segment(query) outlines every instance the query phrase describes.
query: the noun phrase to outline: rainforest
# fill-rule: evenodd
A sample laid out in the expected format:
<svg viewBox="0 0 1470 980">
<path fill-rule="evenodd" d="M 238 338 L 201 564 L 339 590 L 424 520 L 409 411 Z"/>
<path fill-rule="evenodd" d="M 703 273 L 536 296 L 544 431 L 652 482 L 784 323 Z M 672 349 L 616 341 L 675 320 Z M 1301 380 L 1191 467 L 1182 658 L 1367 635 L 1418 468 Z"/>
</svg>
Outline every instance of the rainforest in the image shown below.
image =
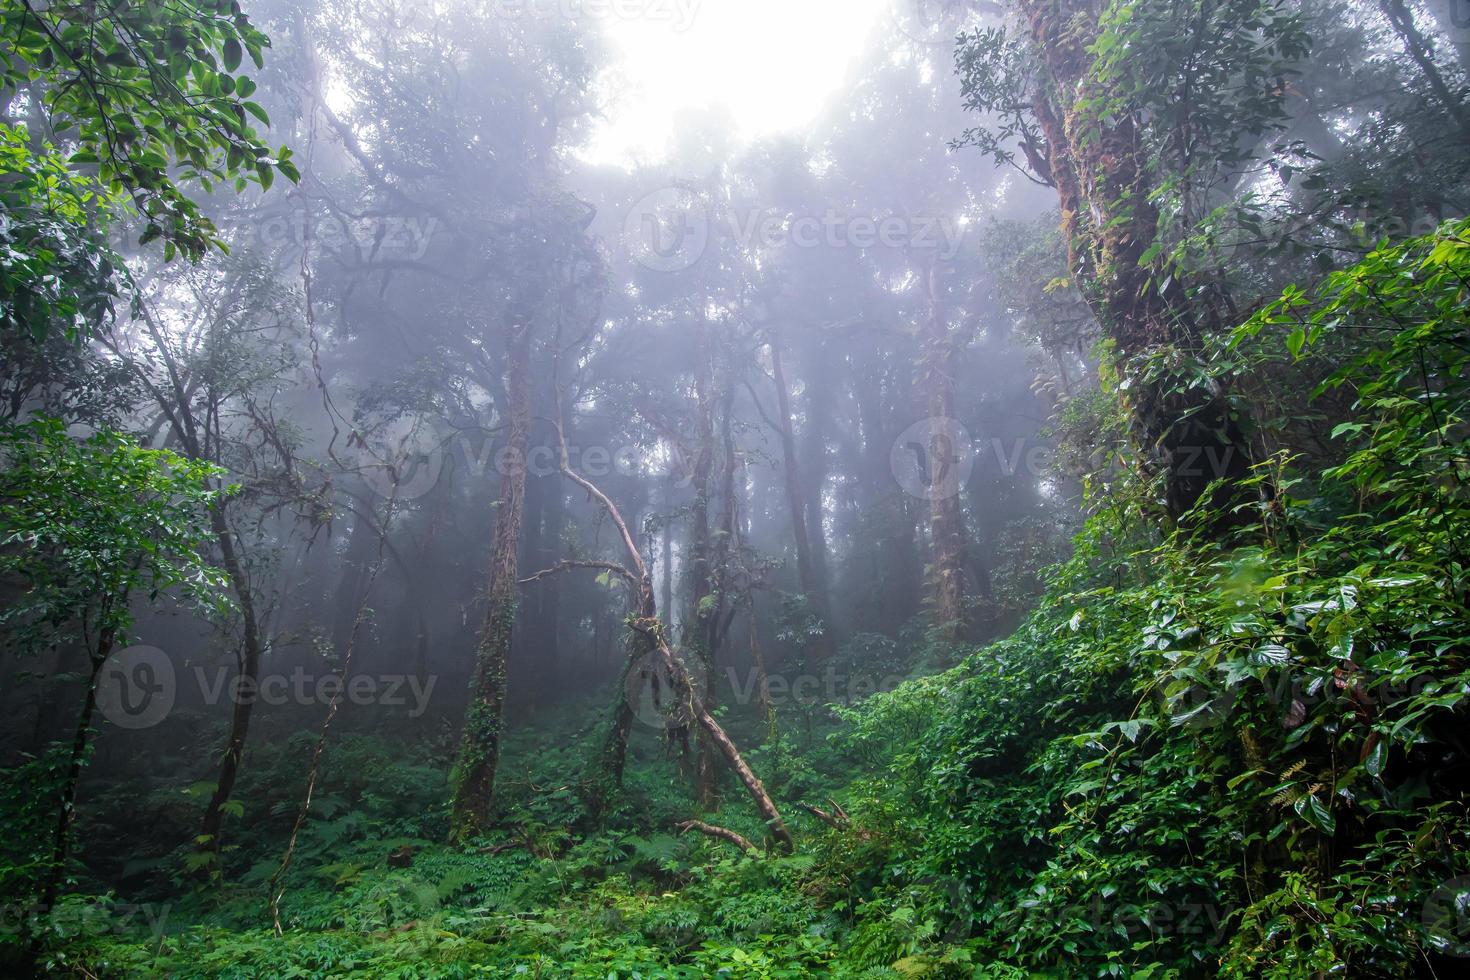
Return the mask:
<svg viewBox="0 0 1470 980">
<path fill-rule="evenodd" d="M 1454 978 L 1470 958 L 1470 0 L 0 0 L 0 976 L 87 978 L 1236 978 Z"/>
</svg>

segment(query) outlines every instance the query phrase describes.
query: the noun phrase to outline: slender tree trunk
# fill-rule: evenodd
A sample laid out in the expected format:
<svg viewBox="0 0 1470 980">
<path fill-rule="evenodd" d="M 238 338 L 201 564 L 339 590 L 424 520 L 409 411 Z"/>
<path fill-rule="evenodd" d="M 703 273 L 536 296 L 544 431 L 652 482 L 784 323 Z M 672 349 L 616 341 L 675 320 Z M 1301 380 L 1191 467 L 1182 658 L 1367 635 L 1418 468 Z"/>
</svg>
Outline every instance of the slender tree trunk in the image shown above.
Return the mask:
<svg viewBox="0 0 1470 980">
<path fill-rule="evenodd" d="M 416 652 L 415 665 L 416 675 L 421 684 L 426 683 L 429 672 L 429 655 L 431 643 L 430 627 L 421 605 L 414 610 L 416 622 L 416 637 L 415 648 Z"/>
<path fill-rule="evenodd" d="M 558 582 L 549 582 L 541 603 L 541 624 L 538 664 L 539 681 L 544 692 L 550 694 L 563 690 L 563 680 L 559 641 L 560 637 L 561 589 Z M 548 488 L 550 494 L 544 514 L 546 525 L 544 539 L 547 543 L 542 553 L 551 561 L 561 552 L 562 527 L 566 516 L 559 481 Z"/>
<path fill-rule="evenodd" d="M 671 516 L 673 512 L 673 474 L 672 469 L 665 480 L 662 496 L 662 510 L 665 522 L 661 534 L 661 551 L 659 565 L 659 571 L 661 578 L 660 607 L 666 610 L 673 609 L 673 521 Z"/>
<path fill-rule="evenodd" d="M 785 490 L 789 508 L 796 555 L 799 585 L 815 613 L 820 617 L 822 612 L 817 608 L 820 590 L 815 575 L 806 520 L 805 496 L 794 433 L 789 391 L 784 371 L 780 345 L 775 339 L 768 342 L 777 397 L 777 405 L 784 464 Z M 821 638 L 813 647 L 818 657 L 824 657 L 831 652 L 829 626 L 823 617 Z"/>
<path fill-rule="evenodd" d="M 1435 97 L 1459 128 L 1461 141 L 1470 141 L 1470 107 L 1466 101 L 1464 90 L 1453 91 L 1435 59 L 1432 46 L 1417 26 L 1414 15 L 1405 0 L 1380 0 L 1380 7 L 1402 41 L 1410 58 L 1420 70 Z M 1470 19 L 1449 37 L 1461 39 L 1456 48 L 1458 53 L 1470 32 Z M 1460 4 L 1459 11 L 1445 11 L 1452 17 L 1470 18 L 1470 5 L 1463 0 L 1454 0 Z M 1469 73 L 1470 69 L 1462 64 Z"/>
<path fill-rule="evenodd" d="M 702 318 L 699 324 L 696 348 L 694 461 L 692 471 L 693 498 L 690 509 L 689 528 L 690 545 L 685 574 L 688 609 L 684 622 L 684 644 L 701 666 L 703 674 L 698 694 L 713 708 L 714 651 L 712 645 L 714 626 L 718 621 L 718 600 L 712 591 L 712 561 L 709 518 L 714 456 L 714 409 L 713 350 L 709 324 Z M 712 746 L 701 736 L 696 762 L 695 781 L 701 806 L 711 810 L 715 804 L 715 766 Z"/>
<path fill-rule="evenodd" d="M 747 592 L 745 599 L 749 624 L 749 647 L 757 682 L 757 709 L 760 717 L 769 724 L 774 722 L 774 713 L 770 697 L 769 677 L 760 642 L 756 604 L 753 593 Z"/>
<path fill-rule="evenodd" d="M 557 586 L 556 580 L 549 580 L 531 595 L 520 597 L 518 601 L 518 619 L 521 628 L 517 629 L 508 671 L 511 678 L 518 684 L 523 675 L 528 680 L 518 699 L 519 710 L 533 710 L 541 695 L 544 641 L 546 628 L 544 607 L 549 591 Z M 520 566 L 537 569 L 549 566 L 554 560 L 548 553 L 554 553 L 554 548 L 547 548 L 544 493 L 547 482 L 528 472 L 520 538 Z"/>
<path fill-rule="evenodd" d="M 910 496 L 901 489 L 892 472 L 891 451 L 895 433 L 885 421 L 894 415 L 891 405 L 884 405 L 882 369 L 874 364 L 871 374 L 854 371 L 851 388 L 861 424 L 864 478 L 858 481 L 860 520 L 855 524 L 871 547 L 861 549 L 870 565 L 861 600 L 853 614 L 862 624 L 862 631 L 885 632 L 913 617 L 919 609 L 922 568 L 917 554 L 915 526 L 909 511 Z M 897 404 L 908 404 L 908 397 L 896 397 Z M 906 379 L 913 372 L 902 372 Z"/>
<path fill-rule="evenodd" d="M 806 424 L 802 441 L 805 447 L 800 483 L 811 564 L 811 602 L 826 631 L 826 653 L 835 648 L 837 640 L 835 623 L 830 602 L 828 555 L 823 489 L 827 480 L 827 440 L 830 417 L 830 390 L 826 375 L 830 370 L 823 357 L 824 351 L 819 341 L 814 340 L 806 348 L 802 364 Z"/>
<path fill-rule="evenodd" d="M 212 796 L 206 809 L 201 834 L 200 848 L 213 856 L 210 864 L 200 870 L 212 874 L 219 874 L 224 806 L 231 798 L 248 738 L 255 698 L 243 695 L 236 698 L 232 711 L 231 730 Z M 242 655 L 240 677 L 246 685 L 242 690 L 254 690 L 259 678 L 263 647 L 250 584 L 235 547 L 225 511 L 225 503 L 222 499 L 211 510 L 211 523 L 221 553 L 222 563 L 235 593 L 242 619 Z"/>
<path fill-rule="evenodd" d="M 633 703 L 636 696 L 641 696 L 641 688 L 632 678 L 633 671 L 640 671 L 646 666 L 648 657 L 653 650 L 653 643 L 645 633 L 629 630 L 626 653 L 618 682 L 615 687 L 611 721 L 600 752 L 593 763 L 591 777 L 587 782 L 591 788 L 589 809 L 594 815 L 602 813 L 616 788 L 621 787 L 625 769 L 627 746 L 635 718 Z M 646 594 L 640 594 L 637 616 L 641 621 L 657 617 L 650 588 Z"/>
<path fill-rule="evenodd" d="M 929 443 L 926 454 L 929 471 L 930 534 L 932 551 L 931 592 L 935 625 L 944 640 L 955 641 L 966 635 L 965 574 L 967 544 L 961 501 L 958 464 L 961 447 L 952 444 L 956 435 L 954 397 L 956 355 L 954 339 L 944 313 L 938 261 L 933 262 L 928 273 L 928 308 L 923 355 L 923 386 L 928 392 Z"/>
<path fill-rule="evenodd" d="M 97 646 L 91 657 L 90 673 L 83 704 L 74 733 L 66 777 L 62 789 L 53 836 L 51 859 L 40 895 L 40 907 L 47 914 L 54 908 L 64 877 L 79 783 L 83 769 L 97 703 L 96 687 L 100 673 L 115 644 L 116 636 L 114 629 L 106 628 L 100 632 Z"/>
<path fill-rule="evenodd" d="M 331 641 L 333 650 L 339 653 L 346 649 L 363 592 L 363 588 L 374 551 L 372 520 L 364 514 L 354 512 L 352 526 L 332 603 Z"/>
<path fill-rule="evenodd" d="M 517 317 L 508 329 L 508 372 L 509 428 L 507 472 L 502 477 L 489 588 L 488 607 L 476 651 L 476 665 L 456 769 L 451 822 L 451 839 L 458 841 L 478 835 L 489 820 L 498 755 L 503 734 L 506 673 L 516 612 L 517 588 L 517 553 L 524 505 L 530 418 L 530 317 Z"/>
</svg>

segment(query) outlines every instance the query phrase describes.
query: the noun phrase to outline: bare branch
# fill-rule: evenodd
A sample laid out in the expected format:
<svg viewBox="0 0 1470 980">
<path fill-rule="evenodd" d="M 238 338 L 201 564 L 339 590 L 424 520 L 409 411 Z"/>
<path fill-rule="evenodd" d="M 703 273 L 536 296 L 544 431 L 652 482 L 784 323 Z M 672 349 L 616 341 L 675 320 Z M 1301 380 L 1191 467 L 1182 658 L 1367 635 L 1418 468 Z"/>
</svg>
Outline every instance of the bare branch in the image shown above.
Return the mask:
<svg viewBox="0 0 1470 980">
<path fill-rule="evenodd" d="M 532 575 L 518 580 L 518 584 L 528 584 L 560 572 L 575 569 L 596 569 L 616 574 L 636 589 L 639 583 L 637 577 L 625 567 L 615 562 L 594 560 L 565 560 Z"/>
<path fill-rule="evenodd" d="M 710 824 L 697 820 L 687 820 L 675 824 L 675 828 L 684 833 L 692 830 L 710 837 L 726 841 L 748 852 L 759 852 L 759 848 L 746 838 L 730 829 Z"/>
</svg>

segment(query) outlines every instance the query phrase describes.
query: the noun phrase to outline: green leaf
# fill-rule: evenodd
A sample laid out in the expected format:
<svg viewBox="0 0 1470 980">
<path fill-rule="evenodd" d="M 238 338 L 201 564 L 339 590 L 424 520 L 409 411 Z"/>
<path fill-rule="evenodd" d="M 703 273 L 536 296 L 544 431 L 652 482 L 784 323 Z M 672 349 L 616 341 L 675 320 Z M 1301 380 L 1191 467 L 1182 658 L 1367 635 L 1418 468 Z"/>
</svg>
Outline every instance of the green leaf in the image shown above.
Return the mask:
<svg viewBox="0 0 1470 980">
<path fill-rule="evenodd" d="M 1331 835 L 1335 833 L 1335 820 L 1328 807 L 1321 802 L 1314 794 L 1305 794 L 1295 802 L 1294 807 L 1295 811 L 1314 827 L 1325 835 Z"/>
</svg>

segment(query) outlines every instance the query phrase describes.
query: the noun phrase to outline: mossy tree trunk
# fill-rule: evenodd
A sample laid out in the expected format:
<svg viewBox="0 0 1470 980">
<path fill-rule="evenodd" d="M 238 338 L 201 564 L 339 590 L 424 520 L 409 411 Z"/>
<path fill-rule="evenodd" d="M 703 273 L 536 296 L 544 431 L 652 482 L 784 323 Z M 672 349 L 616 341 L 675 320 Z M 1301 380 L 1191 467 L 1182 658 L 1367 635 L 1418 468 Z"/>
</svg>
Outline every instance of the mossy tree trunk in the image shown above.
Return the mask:
<svg viewBox="0 0 1470 980">
<path fill-rule="evenodd" d="M 1221 479 L 1221 490 L 1212 497 L 1217 533 L 1246 520 L 1249 515 L 1224 511 L 1240 501 L 1239 484 L 1249 476 L 1253 452 L 1222 390 L 1189 373 L 1187 363 L 1200 346 L 1199 317 L 1179 276 L 1160 275 L 1147 257 L 1161 237 L 1139 114 L 1125 106 L 1101 113 L 1096 106 L 1111 103 L 1105 81 L 1097 78 L 1091 44 L 1099 36 L 1099 0 L 1020 0 L 1020 8 L 1042 60 L 1042 77 L 1032 106 L 1046 142 L 1042 175 L 1057 190 L 1071 269 L 1081 292 L 1115 348 L 1120 365 L 1139 355 L 1170 348 L 1179 350 L 1184 366 L 1129 380 L 1128 400 L 1137 450 L 1162 477 L 1164 507 L 1175 521 L 1200 503 L 1213 482 Z"/>
<path fill-rule="evenodd" d="M 961 454 L 968 449 L 953 444 L 958 431 L 954 421 L 955 405 L 956 341 L 943 309 L 941 275 L 937 256 L 928 269 L 928 309 L 925 323 L 922 360 L 923 387 L 928 393 L 929 443 L 927 447 L 928 482 L 932 557 L 931 578 L 931 599 L 935 628 L 941 640 L 959 641 L 966 633 L 966 531 L 961 505 Z"/>
<path fill-rule="evenodd" d="M 516 615 L 517 591 L 517 556 L 525 498 L 530 416 L 530 317 L 517 317 L 509 326 L 507 387 L 509 423 L 506 470 L 502 473 L 486 615 L 476 650 L 476 662 L 454 778 L 451 824 L 451 840 L 464 840 L 482 833 L 490 816 L 495 776 L 503 733 L 507 670 Z"/>
</svg>

